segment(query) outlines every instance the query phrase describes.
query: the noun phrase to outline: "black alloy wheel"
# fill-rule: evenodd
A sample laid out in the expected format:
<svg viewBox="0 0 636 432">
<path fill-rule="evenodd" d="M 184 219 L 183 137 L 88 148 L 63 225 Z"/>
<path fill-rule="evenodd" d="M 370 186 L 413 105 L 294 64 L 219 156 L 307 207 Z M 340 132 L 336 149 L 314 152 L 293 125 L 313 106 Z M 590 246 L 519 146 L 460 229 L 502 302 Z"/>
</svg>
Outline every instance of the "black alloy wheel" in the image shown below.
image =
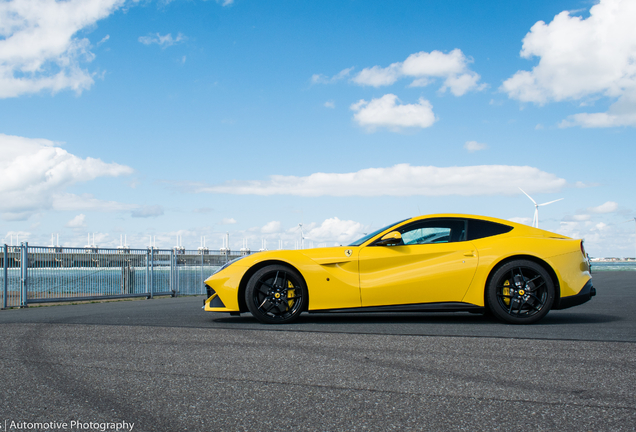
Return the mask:
<svg viewBox="0 0 636 432">
<path fill-rule="evenodd" d="M 247 306 L 254 317 L 264 323 L 290 323 L 297 319 L 304 309 L 307 301 L 307 291 L 304 281 L 298 272 L 288 267 L 281 265 L 269 265 L 257 271 L 248 281 L 245 296 Z"/>
<path fill-rule="evenodd" d="M 555 293 L 554 283 L 548 272 L 540 265 L 530 260 L 517 260 L 508 263 L 499 268 L 492 276 L 487 289 L 487 301 L 490 310 L 495 317 L 504 322 L 516 324 L 528 324 L 536 322 L 544 317 L 549 311 L 554 303 Z"/>
</svg>

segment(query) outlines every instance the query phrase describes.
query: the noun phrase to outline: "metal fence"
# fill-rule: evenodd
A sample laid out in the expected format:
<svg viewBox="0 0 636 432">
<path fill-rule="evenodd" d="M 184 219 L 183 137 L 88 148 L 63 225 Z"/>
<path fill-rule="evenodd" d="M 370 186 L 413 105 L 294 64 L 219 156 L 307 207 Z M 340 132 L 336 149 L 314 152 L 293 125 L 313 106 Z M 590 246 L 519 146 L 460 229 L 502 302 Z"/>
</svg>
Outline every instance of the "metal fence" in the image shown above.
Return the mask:
<svg viewBox="0 0 636 432">
<path fill-rule="evenodd" d="M 169 249 L 138 249 L 122 248 L 112 249 L 92 247 L 81 248 L 29 246 L 26 242 L 18 246 L 9 246 L 5 244 L 0 251 L 0 285 L 2 299 L 1 308 L 22 307 L 37 303 L 94 300 L 114 298 L 143 297 L 151 298 L 158 295 L 190 295 L 205 294 L 204 281 L 220 266 L 230 260 L 250 252 L 232 253 L 228 251 Z"/>
</svg>

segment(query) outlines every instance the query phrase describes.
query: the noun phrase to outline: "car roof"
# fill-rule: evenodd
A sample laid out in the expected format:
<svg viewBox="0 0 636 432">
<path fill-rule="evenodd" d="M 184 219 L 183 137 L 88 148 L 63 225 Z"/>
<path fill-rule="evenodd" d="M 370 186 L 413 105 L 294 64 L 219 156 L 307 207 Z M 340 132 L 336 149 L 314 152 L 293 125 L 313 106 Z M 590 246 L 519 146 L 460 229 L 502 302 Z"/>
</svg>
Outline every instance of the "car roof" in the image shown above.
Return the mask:
<svg viewBox="0 0 636 432">
<path fill-rule="evenodd" d="M 396 222 L 389 230 L 398 226 L 402 226 L 415 221 L 428 219 L 441 218 L 456 218 L 482 220 L 501 224 L 513 227 L 516 235 L 538 237 L 567 238 L 568 237 L 555 233 L 537 228 L 531 227 L 527 225 L 503 219 L 487 216 L 470 214 L 452 213 L 438 213 L 436 214 L 429 214 L 412 217 L 401 222 Z M 368 244 L 372 239 L 370 239 L 362 245 Z M 387 230 L 380 234 L 381 235 L 389 231 Z M 377 235 L 373 238 L 377 239 Z"/>
</svg>

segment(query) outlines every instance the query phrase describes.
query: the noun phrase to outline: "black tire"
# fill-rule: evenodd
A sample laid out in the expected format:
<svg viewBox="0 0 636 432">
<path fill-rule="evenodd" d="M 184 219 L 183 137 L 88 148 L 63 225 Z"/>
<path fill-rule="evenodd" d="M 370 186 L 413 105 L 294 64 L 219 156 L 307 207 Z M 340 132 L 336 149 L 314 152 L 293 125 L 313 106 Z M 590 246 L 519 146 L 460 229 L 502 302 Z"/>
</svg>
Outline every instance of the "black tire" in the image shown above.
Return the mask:
<svg viewBox="0 0 636 432">
<path fill-rule="evenodd" d="M 554 303 L 555 295 L 554 283 L 548 272 L 540 265 L 530 260 L 516 260 L 507 263 L 495 271 L 488 284 L 486 297 L 489 309 L 496 318 L 503 322 L 517 324 L 529 324 L 539 321 L 548 313 Z"/>
<path fill-rule="evenodd" d="M 269 265 L 259 270 L 251 276 L 246 287 L 245 298 L 248 308 L 255 318 L 264 323 L 275 323 L 279 324 L 290 323 L 296 320 L 305 308 L 308 300 L 307 289 L 303 279 L 297 271 L 282 265 Z"/>
</svg>

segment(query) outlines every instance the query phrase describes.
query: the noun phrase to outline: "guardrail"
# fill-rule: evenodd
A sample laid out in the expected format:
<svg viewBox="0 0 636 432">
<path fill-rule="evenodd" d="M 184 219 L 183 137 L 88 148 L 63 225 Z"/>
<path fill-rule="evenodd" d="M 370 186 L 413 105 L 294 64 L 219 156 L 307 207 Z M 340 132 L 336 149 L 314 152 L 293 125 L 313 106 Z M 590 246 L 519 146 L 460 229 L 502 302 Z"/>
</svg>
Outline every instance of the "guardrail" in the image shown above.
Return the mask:
<svg viewBox="0 0 636 432">
<path fill-rule="evenodd" d="M 140 297 L 151 298 L 158 295 L 192 295 L 205 294 L 204 281 L 221 265 L 248 252 L 232 253 L 228 250 L 212 251 L 205 249 L 194 250 L 149 248 L 145 249 L 118 248 L 114 249 L 91 247 L 82 248 L 29 246 L 27 242 L 17 246 L 4 245 L 0 251 L 0 284 L 3 309 L 14 307 L 26 307 L 30 304 Z"/>
</svg>

